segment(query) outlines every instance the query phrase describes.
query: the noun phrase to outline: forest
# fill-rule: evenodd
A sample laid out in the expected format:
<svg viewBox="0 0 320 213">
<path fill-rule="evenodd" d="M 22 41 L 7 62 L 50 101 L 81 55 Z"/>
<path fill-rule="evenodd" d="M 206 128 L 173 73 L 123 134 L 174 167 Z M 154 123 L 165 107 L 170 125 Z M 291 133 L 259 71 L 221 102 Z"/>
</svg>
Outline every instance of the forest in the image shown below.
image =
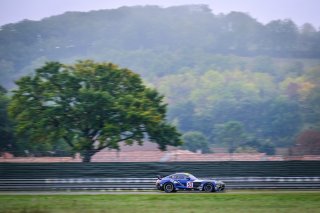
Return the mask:
<svg viewBox="0 0 320 213">
<path fill-rule="evenodd" d="M 87 59 L 103 62 L 111 62 L 130 69 L 139 74 L 148 87 L 155 88 L 162 94 L 168 106 L 167 119 L 183 134 L 184 148 L 194 151 L 201 148 L 203 152 L 210 152 L 209 146 L 226 147 L 231 152 L 263 152 L 271 155 L 276 153 L 276 148 L 290 148 L 290 154 L 320 154 L 320 31 L 308 22 L 299 27 L 290 19 L 270 21 L 266 24 L 262 24 L 248 14 L 240 12 L 232 12 L 228 14 L 214 14 L 207 5 L 187 5 L 164 8 L 155 6 L 122 7 L 115 9 L 86 12 L 70 12 L 36 21 L 25 20 L 17 23 L 1 26 L 0 31 L 0 142 L 0 149 L 11 151 L 27 149 L 31 152 L 68 149 L 64 146 L 42 145 L 26 145 L 25 140 L 14 136 L 14 122 L 7 114 L 7 106 L 10 102 L 11 92 L 17 87 L 13 82 L 25 75 L 34 75 L 34 71 L 49 61 L 57 61 L 68 64 Z"/>
</svg>

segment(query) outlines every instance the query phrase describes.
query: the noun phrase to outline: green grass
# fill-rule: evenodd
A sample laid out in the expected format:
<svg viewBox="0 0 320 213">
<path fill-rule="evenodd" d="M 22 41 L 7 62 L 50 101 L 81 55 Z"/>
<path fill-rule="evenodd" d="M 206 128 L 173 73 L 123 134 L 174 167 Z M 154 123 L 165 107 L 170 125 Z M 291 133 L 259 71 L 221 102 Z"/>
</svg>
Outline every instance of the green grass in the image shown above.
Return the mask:
<svg viewBox="0 0 320 213">
<path fill-rule="evenodd" d="M 95 212 L 99 213 L 108 212 L 137 212 L 141 213 L 152 212 L 192 212 L 196 213 L 205 212 L 234 212 L 238 213 L 245 212 L 269 212 L 267 213 L 278 212 L 302 213 L 309 212 L 320 212 L 320 192 L 265 192 L 245 193 L 214 193 L 210 194 L 202 193 L 191 193 L 185 194 L 181 193 L 169 194 L 111 194 L 89 195 L 0 195 L 0 212 L 36 213 L 59 212 L 75 212 L 79 213 L 84 212 Z"/>
</svg>

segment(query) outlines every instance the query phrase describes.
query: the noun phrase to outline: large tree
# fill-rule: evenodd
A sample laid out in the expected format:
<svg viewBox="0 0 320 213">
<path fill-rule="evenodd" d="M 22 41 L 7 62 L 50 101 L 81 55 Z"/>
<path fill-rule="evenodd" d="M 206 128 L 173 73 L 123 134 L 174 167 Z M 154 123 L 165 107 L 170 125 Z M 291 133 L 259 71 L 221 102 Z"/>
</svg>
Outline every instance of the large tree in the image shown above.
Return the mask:
<svg viewBox="0 0 320 213">
<path fill-rule="evenodd" d="M 128 145 L 136 141 L 140 144 L 146 139 L 159 144 L 160 149 L 165 150 L 167 145 L 181 145 L 180 135 L 173 126 L 166 123 L 166 106 L 163 102 L 163 97 L 155 90 L 144 86 L 140 76 L 127 69 L 123 69 L 111 63 L 97 63 L 88 60 L 79 62 L 73 65 L 64 65 L 58 62 L 50 62 L 36 70 L 35 75 L 23 77 L 17 81 L 18 89 L 14 93 L 9 109 L 10 114 L 17 122 L 16 130 L 18 134 L 27 135 L 32 141 L 53 143 L 57 141 L 64 140 L 73 150 L 78 151 L 82 154 L 84 162 L 89 162 L 94 154 L 105 148 L 119 148 L 119 142 L 125 141 Z"/>
</svg>

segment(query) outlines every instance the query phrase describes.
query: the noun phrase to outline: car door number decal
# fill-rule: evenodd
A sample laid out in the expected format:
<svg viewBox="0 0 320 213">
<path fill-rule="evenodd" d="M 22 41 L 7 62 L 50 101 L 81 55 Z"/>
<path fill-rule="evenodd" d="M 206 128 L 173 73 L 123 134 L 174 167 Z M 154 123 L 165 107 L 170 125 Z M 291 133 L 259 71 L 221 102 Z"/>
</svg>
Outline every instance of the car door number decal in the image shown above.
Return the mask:
<svg viewBox="0 0 320 213">
<path fill-rule="evenodd" d="M 187 182 L 186 186 L 187 184 L 187 188 L 193 188 L 193 182 Z"/>
</svg>

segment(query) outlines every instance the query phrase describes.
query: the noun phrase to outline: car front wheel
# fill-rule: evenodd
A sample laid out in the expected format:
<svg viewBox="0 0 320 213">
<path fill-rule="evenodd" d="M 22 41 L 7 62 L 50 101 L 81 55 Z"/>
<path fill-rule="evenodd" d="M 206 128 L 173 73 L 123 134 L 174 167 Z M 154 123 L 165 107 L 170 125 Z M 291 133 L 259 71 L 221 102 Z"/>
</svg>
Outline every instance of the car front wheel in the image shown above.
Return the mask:
<svg viewBox="0 0 320 213">
<path fill-rule="evenodd" d="M 203 190 L 206 192 L 213 192 L 214 191 L 214 187 L 211 183 L 207 183 L 203 186 Z"/>
</svg>

